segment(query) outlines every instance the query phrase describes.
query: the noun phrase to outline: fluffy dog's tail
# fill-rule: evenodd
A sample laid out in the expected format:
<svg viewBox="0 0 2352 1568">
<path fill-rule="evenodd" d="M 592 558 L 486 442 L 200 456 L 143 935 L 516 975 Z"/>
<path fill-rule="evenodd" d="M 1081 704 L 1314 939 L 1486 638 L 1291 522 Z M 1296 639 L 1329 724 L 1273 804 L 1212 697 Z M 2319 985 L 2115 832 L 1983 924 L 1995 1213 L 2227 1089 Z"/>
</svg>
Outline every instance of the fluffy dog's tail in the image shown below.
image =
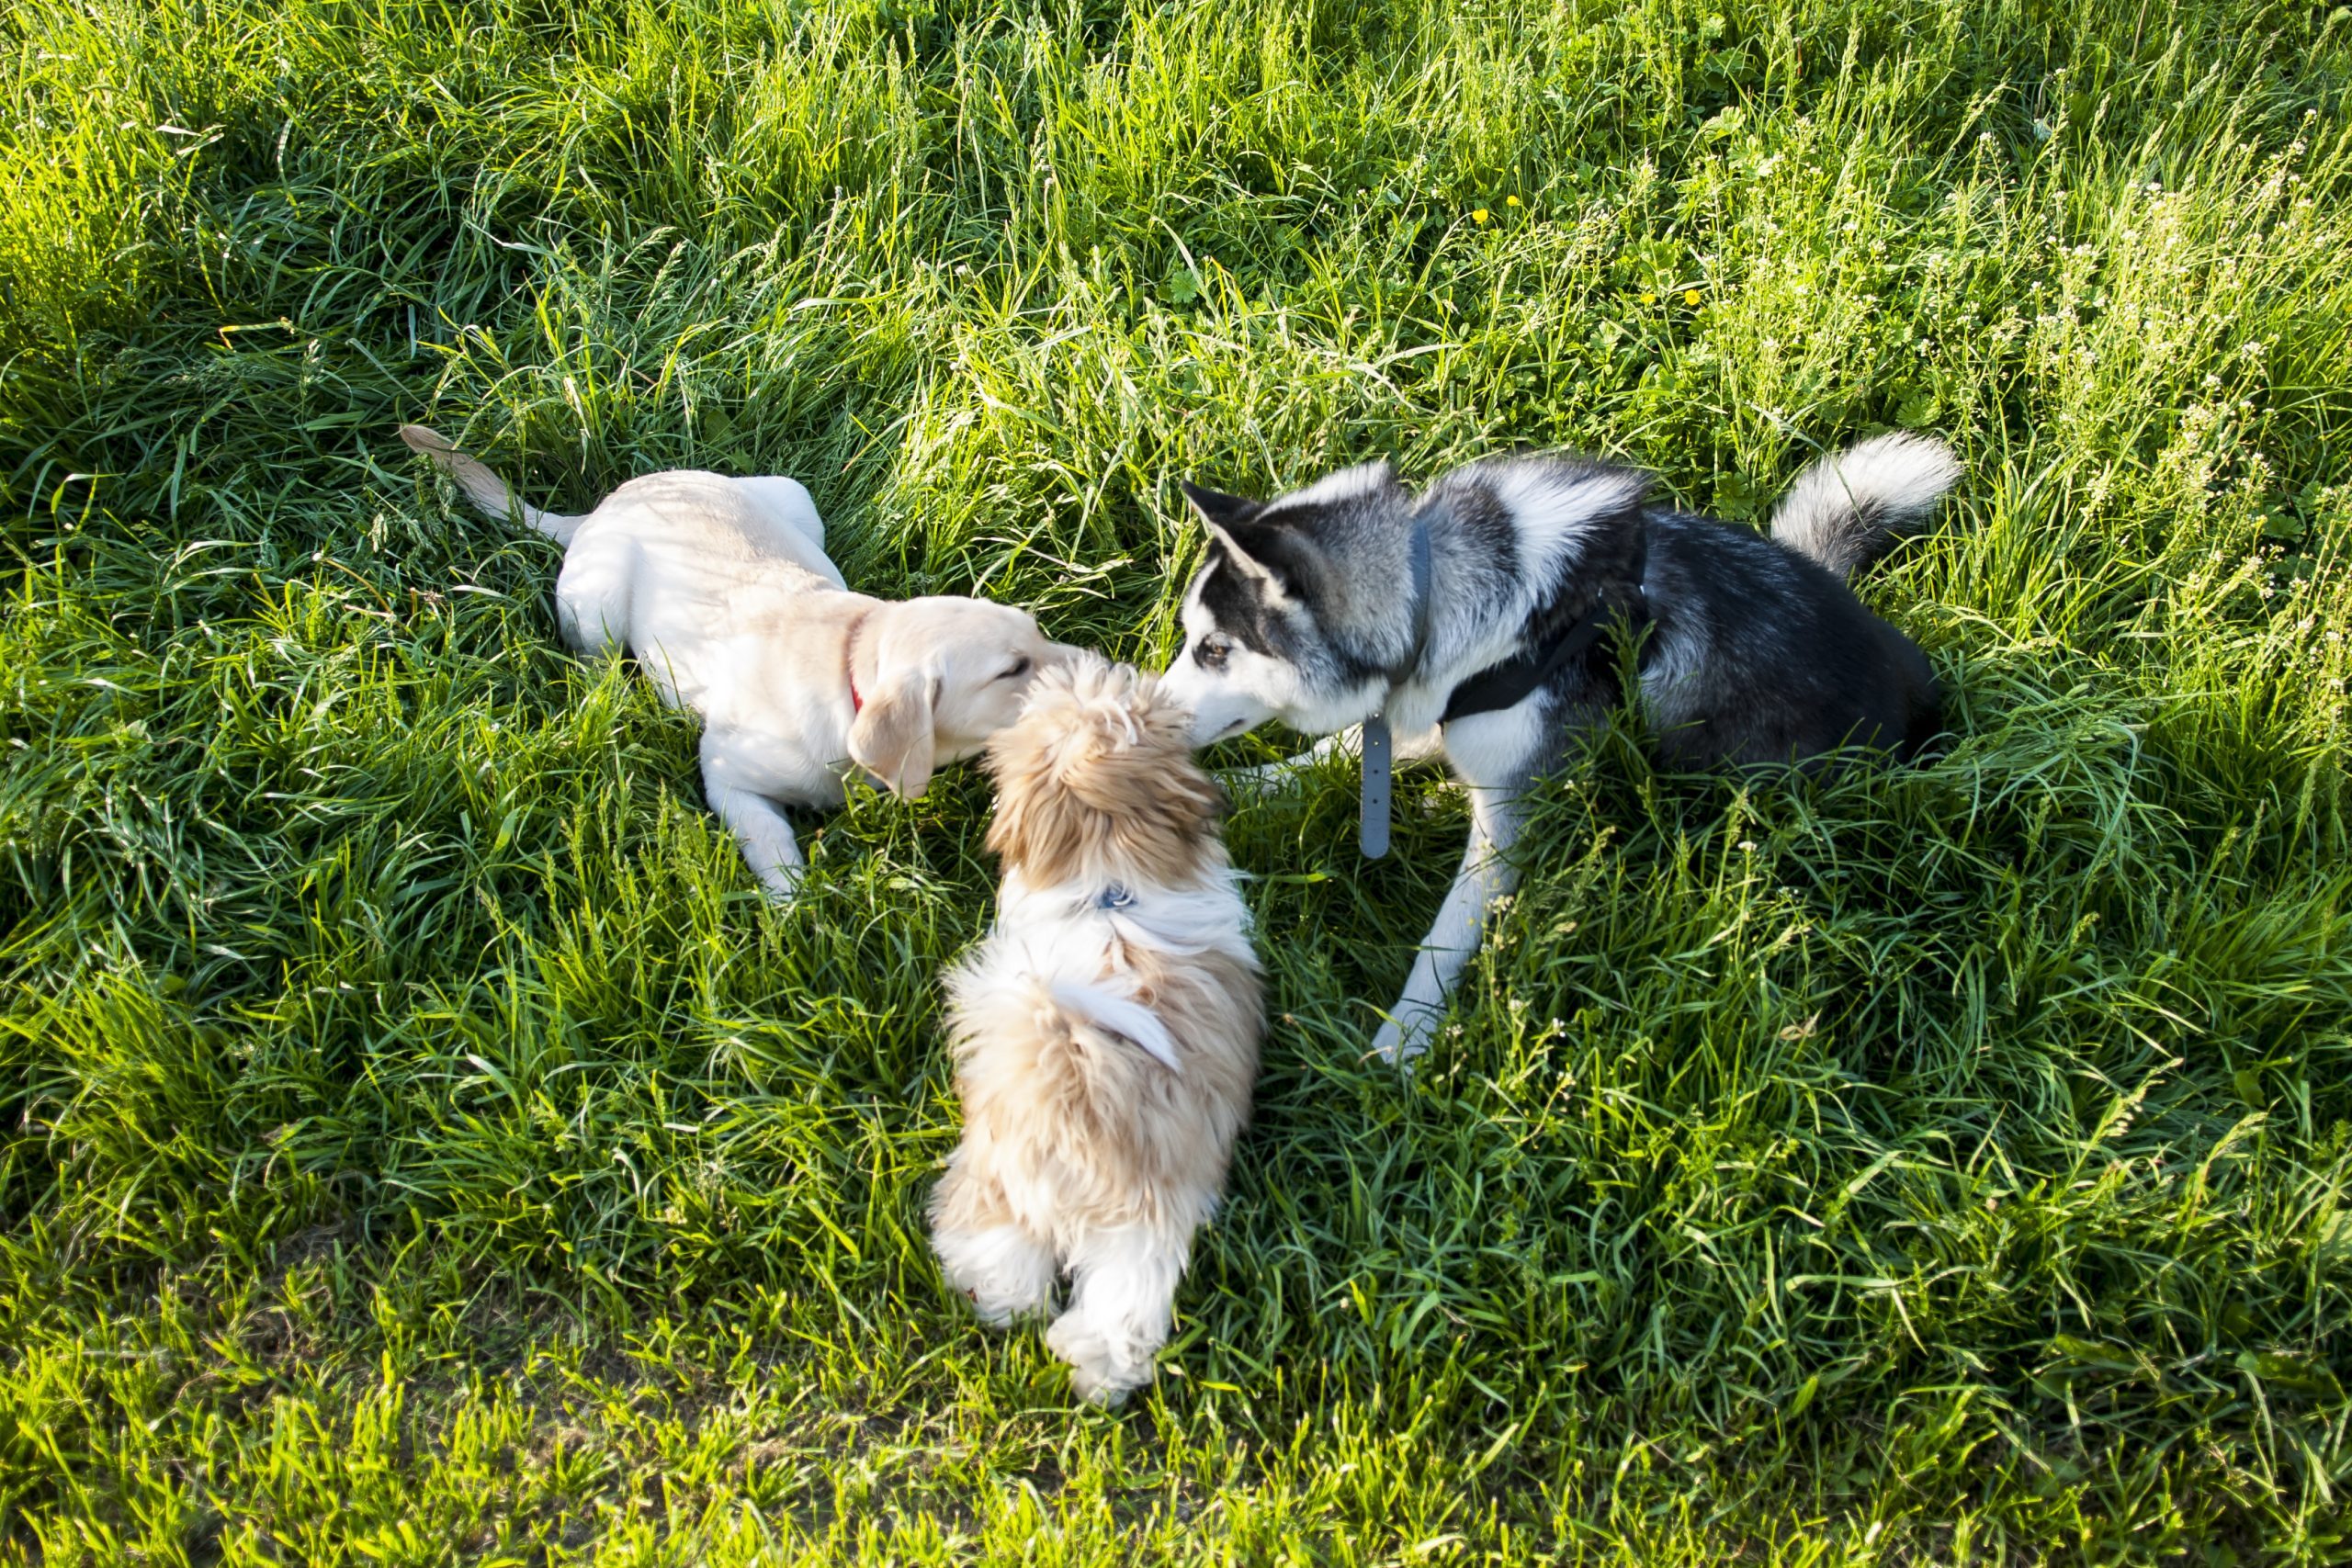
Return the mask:
<svg viewBox="0 0 2352 1568">
<path fill-rule="evenodd" d="M 405 424 L 398 431 L 404 443 L 447 474 L 481 513 L 503 522 L 519 514 L 524 524 L 567 544 L 583 519 L 543 511 L 516 500 L 504 481 L 480 461 L 460 452 L 436 432 L 420 425 Z"/>
<path fill-rule="evenodd" d="M 1055 1008 L 1075 1023 L 1136 1047 L 1172 1071 L 1182 1072 L 1182 1066 L 1173 1037 L 1159 1018 L 1138 1001 L 1116 995 L 1102 986 L 1055 980 L 1046 990 Z"/>
<path fill-rule="evenodd" d="M 949 974 L 950 1029 L 960 1066 L 993 1078 L 1011 1042 L 1026 1042 L 1013 1055 L 1029 1063 L 1019 1096 L 1076 1106 L 1123 1103 L 1130 1092 L 1135 1071 L 1183 1073 L 1182 1055 L 1168 1025 L 1117 978 L 1087 979 L 1052 973 L 1058 964 L 991 942 Z"/>
<path fill-rule="evenodd" d="M 1873 438 L 1817 460 L 1800 474 L 1774 513 L 1770 532 L 1776 541 L 1845 578 L 1884 554 L 1898 538 L 1924 530 L 1939 502 L 1961 475 L 1961 465 L 1949 447 L 1938 440 L 1896 432 Z"/>
</svg>

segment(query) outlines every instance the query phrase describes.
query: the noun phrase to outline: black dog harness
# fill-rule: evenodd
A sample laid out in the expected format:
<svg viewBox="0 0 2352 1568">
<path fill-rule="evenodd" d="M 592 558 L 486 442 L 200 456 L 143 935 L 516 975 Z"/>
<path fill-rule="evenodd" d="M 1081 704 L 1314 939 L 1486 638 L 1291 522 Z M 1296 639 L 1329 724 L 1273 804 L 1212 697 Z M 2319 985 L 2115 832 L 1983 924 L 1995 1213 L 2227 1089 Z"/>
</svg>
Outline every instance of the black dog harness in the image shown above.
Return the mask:
<svg viewBox="0 0 2352 1568">
<path fill-rule="evenodd" d="M 1645 534 L 1637 537 L 1630 586 L 1622 597 L 1605 590 L 1599 603 L 1566 628 L 1549 646 L 1532 646 L 1506 660 L 1478 671 L 1454 688 L 1440 720 L 1441 725 L 1515 705 L 1593 647 L 1614 621 L 1629 631 L 1637 631 L 1652 620 L 1642 580 L 1645 573 L 1647 543 Z"/>
<path fill-rule="evenodd" d="M 1548 642 L 1527 647 L 1510 658 L 1476 672 L 1452 689 L 1439 725 L 1515 706 L 1591 649 L 1614 623 L 1635 633 L 1653 620 L 1644 586 L 1648 542 L 1645 528 L 1637 533 L 1629 585 L 1622 594 L 1605 589 L 1599 602 Z M 1382 858 L 1387 851 L 1393 785 L 1393 736 L 1385 709 L 1363 722 L 1359 850 L 1365 858 Z M 1431 547 L 1426 525 L 1415 523 L 1410 547 L 1416 623 L 1414 646 L 1403 666 L 1408 680 L 1417 671 L 1426 649 L 1431 615 Z"/>
</svg>

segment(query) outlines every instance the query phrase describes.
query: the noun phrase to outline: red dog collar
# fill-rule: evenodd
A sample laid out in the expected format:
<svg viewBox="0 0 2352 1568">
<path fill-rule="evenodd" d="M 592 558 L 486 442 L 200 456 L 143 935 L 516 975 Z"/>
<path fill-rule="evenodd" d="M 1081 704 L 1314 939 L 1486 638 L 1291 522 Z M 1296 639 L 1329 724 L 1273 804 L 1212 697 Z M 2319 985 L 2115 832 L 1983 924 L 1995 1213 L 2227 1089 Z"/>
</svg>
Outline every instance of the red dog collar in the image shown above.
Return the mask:
<svg viewBox="0 0 2352 1568">
<path fill-rule="evenodd" d="M 854 653 L 871 610 L 860 615 L 848 632 L 844 646 L 844 667 L 847 684 L 852 703 L 854 717 L 862 712 L 863 697 L 858 688 L 854 672 Z"/>
</svg>

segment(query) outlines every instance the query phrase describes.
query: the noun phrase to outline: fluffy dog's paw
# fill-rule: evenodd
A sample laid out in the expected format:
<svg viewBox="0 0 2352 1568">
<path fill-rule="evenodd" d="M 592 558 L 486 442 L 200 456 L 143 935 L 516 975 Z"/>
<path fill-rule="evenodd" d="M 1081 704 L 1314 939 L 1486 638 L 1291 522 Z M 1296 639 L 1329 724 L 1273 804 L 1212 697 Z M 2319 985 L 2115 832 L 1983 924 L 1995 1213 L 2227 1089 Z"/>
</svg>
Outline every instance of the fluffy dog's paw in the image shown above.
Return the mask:
<svg viewBox="0 0 2352 1568">
<path fill-rule="evenodd" d="M 778 910 L 788 908 L 795 900 L 805 874 L 803 870 L 796 867 L 776 869 L 760 874 L 760 881 L 769 903 Z"/>
<path fill-rule="evenodd" d="M 1009 1224 L 973 1231 L 943 1229 L 934 1234 L 933 1244 L 948 1284 L 970 1303 L 978 1318 L 986 1326 L 1000 1329 L 1017 1317 L 1051 1311 L 1056 1273 L 1052 1253 Z"/>
<path fill-rule="evenodd" d="M 1148 1361 L 1138 1367 L 1128 1364 L 1115 1353 L 1107 1337 L 1080 1312 L 1068 1312 L 1047 1331 L 1046 1344 L 1056 1356 L 1070 1366 L 1073 1391 L 1086 1402 L 1108 1408 L 1122 1404 L 1134 1389 L 1152 1380 L 1152 1369 Z"/>
<path fill-rule="evenodd" d="M 1102 1408 L 1113 1409 L 1123 1405 L 1131 1393 L 1149 1378 L 1124 1379 L 1109 1363 L 1082 1365 L 1073 1364 L 1071 1374 L 1073 1390 L 1083 1401 Z"/>
<path fill-rule="evenodd" d="M 1004 1329 L 1025 1311 L 1035 1310 L 1036 1303 L 1020 1303 L 982 1297 L 978 1292 L 967 1289 L 961 1292 L 971 1307 L 977 1319 L 982 1326 L 990 1329 Z"/>
<path fill-rule="evenodd" d="M 989 1286 L 965 1286 L 960 1288 L 981 1325 L 991 1329 L 1003 1328 L 1019 1318 L 1050 1313 L 1055 1303 L 1050 1285 L 1041 1288 L 1022 1281 L 1007 1281 Z"/>
</svg>

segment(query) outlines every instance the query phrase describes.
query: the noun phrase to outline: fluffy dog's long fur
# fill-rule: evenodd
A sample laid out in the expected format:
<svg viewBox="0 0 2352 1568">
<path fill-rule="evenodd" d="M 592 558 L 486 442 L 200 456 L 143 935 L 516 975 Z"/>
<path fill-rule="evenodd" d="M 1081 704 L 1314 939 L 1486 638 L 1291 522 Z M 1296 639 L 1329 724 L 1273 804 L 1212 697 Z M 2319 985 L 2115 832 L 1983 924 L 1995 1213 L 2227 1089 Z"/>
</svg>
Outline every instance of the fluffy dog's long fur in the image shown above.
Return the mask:
<svg viewBox="0 0 2352 1568">
<path fill-rule="evenodd" d="M 947 1276 L 990 1325 L 1049 1307 L 1060 1270 L 1073 1278 L 1069 1303 L 1047 1335 L 1083 1397 L 1112 1404 L 1151 1379 L 1194 1231 L 1216 1208 L 1234 1141 L 1248 1117 L 1262 1019 L 1260 978 L 1243 905 L 1216 828 L 1220 792 L 1191 756 L 1191 716 L 1134 671 L 1089 660 L 1039 677 L 1022 719 L 990 741 L 986 760 L 1000 794 L 988 841 L 1004 866 L 996 928 L 946 978 L 964 1135 L 933 1199 L 933 1242 Z"/>
</svg>

